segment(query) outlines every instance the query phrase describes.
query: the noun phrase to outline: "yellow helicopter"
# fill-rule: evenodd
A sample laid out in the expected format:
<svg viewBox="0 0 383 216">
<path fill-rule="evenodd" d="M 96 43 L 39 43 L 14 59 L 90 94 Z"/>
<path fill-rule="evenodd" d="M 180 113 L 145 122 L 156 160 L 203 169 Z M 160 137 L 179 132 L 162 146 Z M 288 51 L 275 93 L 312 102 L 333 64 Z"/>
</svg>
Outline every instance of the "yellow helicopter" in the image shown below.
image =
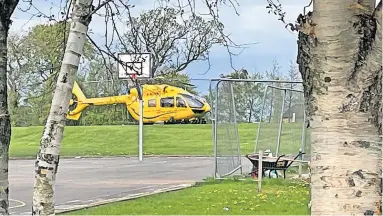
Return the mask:
<svg viewBox="0 0 383 216">
<path fill-rule="evenodd" d="M 143 124 L 152 124 L 157 122 L 172 123 L 187 122 L 196 119 L 200 119 L 206 115 L 210 111 L 211 107 L 204 98 L 199 97 L 190 93 L 184 89 L 165 84 L 153 85 L 145 84 L 147 85 L 142 85 L 143 111 Z M 66 119 L 79 120 L 81 114 L 84 109 L 91 105 L 98 106 L 116 104 L 125 104 L 128 111 L 135 120 L 139 122 L 139 103 L 138 92 L 136 88 L 133 88 L 129 90 L 127 95 L 96 98 L 86 98 L 86 97 L 79 86 L 75 81 L 72 92 L 72 98 L 70 101 L 69 112 Z"/>
</svg>

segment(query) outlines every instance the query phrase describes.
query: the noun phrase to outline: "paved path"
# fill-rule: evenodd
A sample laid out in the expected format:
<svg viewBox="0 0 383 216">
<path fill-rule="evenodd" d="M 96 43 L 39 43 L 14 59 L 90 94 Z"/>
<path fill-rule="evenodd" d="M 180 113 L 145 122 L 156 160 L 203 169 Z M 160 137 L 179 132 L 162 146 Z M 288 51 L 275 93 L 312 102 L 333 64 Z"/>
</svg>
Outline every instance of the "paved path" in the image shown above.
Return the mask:
<svg viewBox="0 0 383 216">
<path fill-rule="evenodd" d="M 62 159 L 60 162 L 56 184 L 56 208 L 60 209 L 97 202 L 107 199 L 127 196 L 140 193 L 151 192 L 161 189 L 183 184 L 191 184 L 213 174 L 213 158 L 194 158 L 190 157 L 182 158 L 162 157 L 144 158 L 144 162 L 139 162 L 137 158 L 126 158 L 120 157 L 118 158 L 72 159 Z M 11 160 L 9 169 L 10 187 L 10 214 L 20 214 L 25 213 L 30 214 L 31 210 L 32 196 L 34 177 L 34 160 Z"/>
</svg>

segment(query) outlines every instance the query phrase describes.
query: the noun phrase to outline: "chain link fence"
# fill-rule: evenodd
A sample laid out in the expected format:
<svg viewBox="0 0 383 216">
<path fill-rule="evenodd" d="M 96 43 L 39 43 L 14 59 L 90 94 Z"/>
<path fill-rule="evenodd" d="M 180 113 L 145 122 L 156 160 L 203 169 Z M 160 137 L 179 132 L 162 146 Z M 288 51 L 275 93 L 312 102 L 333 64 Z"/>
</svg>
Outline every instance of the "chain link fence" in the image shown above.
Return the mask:
<svg viewBox="0 0 383 216">
<path fill-rule="evenodd" d="M 230 175 L 235 172 L 241 168 L 240 147 L 238 126 L 237 121 L 236 106 L 239 105 L 235 103 L 235 97 L 234 92 L 233 83 L 229 82 L 216 83 L 219 87 L 216 93 L 215 107 L 215 119 L 216 127 L 214 128 L 215 140 L 214 150 L 215 154 L 215 172 L 222 176 Z"/>
<path fill-rule="evenodd" d="M 301 82 L 279 81 L 247 80 L 235 79 L 220 79 L 211 93 L 215 94 L 214 111 L 213 135 L 215 159 L 215 176 L 219 178 L 235 174 L 246 174 L 251 171 L 252 165 L 244 156 L 252 153 L 256 153 L 260 150 L 270 150 L 274 156 L 283 154 L 294 157 L 301 149 L 309 157 L 310 146 L 306 141 L 308 132 L 305 127 L 304 100 Z"/>
<path fill-rule="evenodd" d="M 302 141 L 303 136 L 305 131 L 304 126 L 305 117 L 304 112 L 304 101 L 303 92 L 299 90 L 291 89 L 275 86 L 266 86 L 264 96 L 264 100 L 262 105 L 261 118 L 258 128 L 255 153 L 262 149 L 264 151 L 269 150 L 274 156 L 285 155 L 294 155 L 298 153 L 301 148 L 304 148 Z"/>
</svg>

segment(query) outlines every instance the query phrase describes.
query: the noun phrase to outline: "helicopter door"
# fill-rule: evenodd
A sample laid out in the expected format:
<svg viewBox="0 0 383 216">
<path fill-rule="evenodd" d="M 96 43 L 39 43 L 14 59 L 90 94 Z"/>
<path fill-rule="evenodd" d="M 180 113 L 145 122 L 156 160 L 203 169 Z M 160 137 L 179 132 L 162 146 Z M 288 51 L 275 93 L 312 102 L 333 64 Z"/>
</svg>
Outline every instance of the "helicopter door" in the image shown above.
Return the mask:
<svg viewBox="0 0 383 216">
<path fill-rule="evenodd" d="M 176 99 L 176 112 L 177 110 L 175 117 L 176 120 L 182 120 L 188 118 L 188 108 L 186 103 L 184 99 L 179 96 L 177 96 Z"/>
<path fill-rule="evenodd" d="M 174 119 L 174 110 L 175 108 L 174 97 L 164 97 L 160 99 L 160 103 L 161 117 L 161 121 L 168 121 L 173 117 Z"/>
</svg>

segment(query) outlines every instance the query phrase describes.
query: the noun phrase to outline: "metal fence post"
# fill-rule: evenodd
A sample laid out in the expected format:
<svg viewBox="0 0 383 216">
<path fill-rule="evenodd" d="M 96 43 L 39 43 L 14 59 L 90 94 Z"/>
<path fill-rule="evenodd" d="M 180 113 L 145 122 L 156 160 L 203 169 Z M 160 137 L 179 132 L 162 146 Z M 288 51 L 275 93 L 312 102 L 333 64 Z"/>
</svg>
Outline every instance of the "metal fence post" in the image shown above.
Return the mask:
<svg viewBox="0 0 383 216">
<path fill-rule="evenodd" d="M 304 110 L 303 120 L 302 131 L 301 148 L 301 152 L 304 153 L 306 153 L 306 149 L 305 151 L 306 145 L 306 123 L 305 125 L 306 121 L 306 111 Z M 299 177 L 303 176 L 302 175 L 302 164 L 300 161 L 299 166 Z M 299 157 L 300 160 L 302 161 L 304 159 L 304 155 L 302 154 Z"/>
<path fill-rule="evenodd" d="M 213 130 L 214 136 L 214 178 L 216 178 L 218 173 L 217 168 L 218 168 L 217 163 L 217 128 L 218 110 L 218 96 L 219 92 L 218 90 L 220 81 L 218 81 L 216 85 L 216 92 L 215 97 L 216 95 L 215 101 L 215 105 L 214 110 L 215 108 L 214 121 L 214 132 Z"/>
<path fill-rule="evenodd" d="M 279 128 L 277 140 L 276 153 L 276 157 L 280 156 L 279 155 L 280 144 L 281 140 L 282 128 L 283 118 L 285 102 L 286 94 L 287 92 L 285 88 L 284 91 L 284 95 L 283 95 L 281 111 L 280 118 Z"/>
<path fill-rule="evenodd" d="M 306 153 L 306 149 L 305 151 L 306 145 L 306 129 L 307 131 L 306 126 L 306 111 L 304 111 L 303 119 L 302 134 L 302 138 L 301 143 L 302 153 Z M 302 160 L 304 156 L 302 154 L 301 156 L 301 160 Z"/>
<path fill-rule="evenodd" d="M 210 118 L 212 126 L 212 138 L 213 150 L 214 166 L 213 174 L 214 180 L 216 177 L 217 170 L 216 157 L 216 132 L 215 117 L 216 119 L 215 113 L 215 107 L 217 106 L 216 104 L 216 100 L 213 99 L 213 95 L 211 86 L 212 84 L 210 79 L 209 92 L 209 97 L 212 101 L 212 109 L 214 109 L 211 113 L 212 113 Z"/>
<path fill-rule="evenodd" d="M 258 174 L 257 178 L 258 184 L 258 192 L 261 192 L 262 188 L 261 190 L 262 184 L 263 168 L 263 151 L 261 150 L 259 151 L 258 168 Z"/>
<path fill-rule="evenodd" d="M 236 115 L 236 110 L 234 94 L 233 87 L 231 82 L 229 82 L 231 94 L 232 94 L 232 100 L 233 108 L 232 106 L 234 113 L 234 122 L 236 135 L 237 143 L 238 158 L 239 162 L 240 170 L 241 175 L 243 173 L 241 159 L 240 142 L 238 130 Z"/>
</svg>

